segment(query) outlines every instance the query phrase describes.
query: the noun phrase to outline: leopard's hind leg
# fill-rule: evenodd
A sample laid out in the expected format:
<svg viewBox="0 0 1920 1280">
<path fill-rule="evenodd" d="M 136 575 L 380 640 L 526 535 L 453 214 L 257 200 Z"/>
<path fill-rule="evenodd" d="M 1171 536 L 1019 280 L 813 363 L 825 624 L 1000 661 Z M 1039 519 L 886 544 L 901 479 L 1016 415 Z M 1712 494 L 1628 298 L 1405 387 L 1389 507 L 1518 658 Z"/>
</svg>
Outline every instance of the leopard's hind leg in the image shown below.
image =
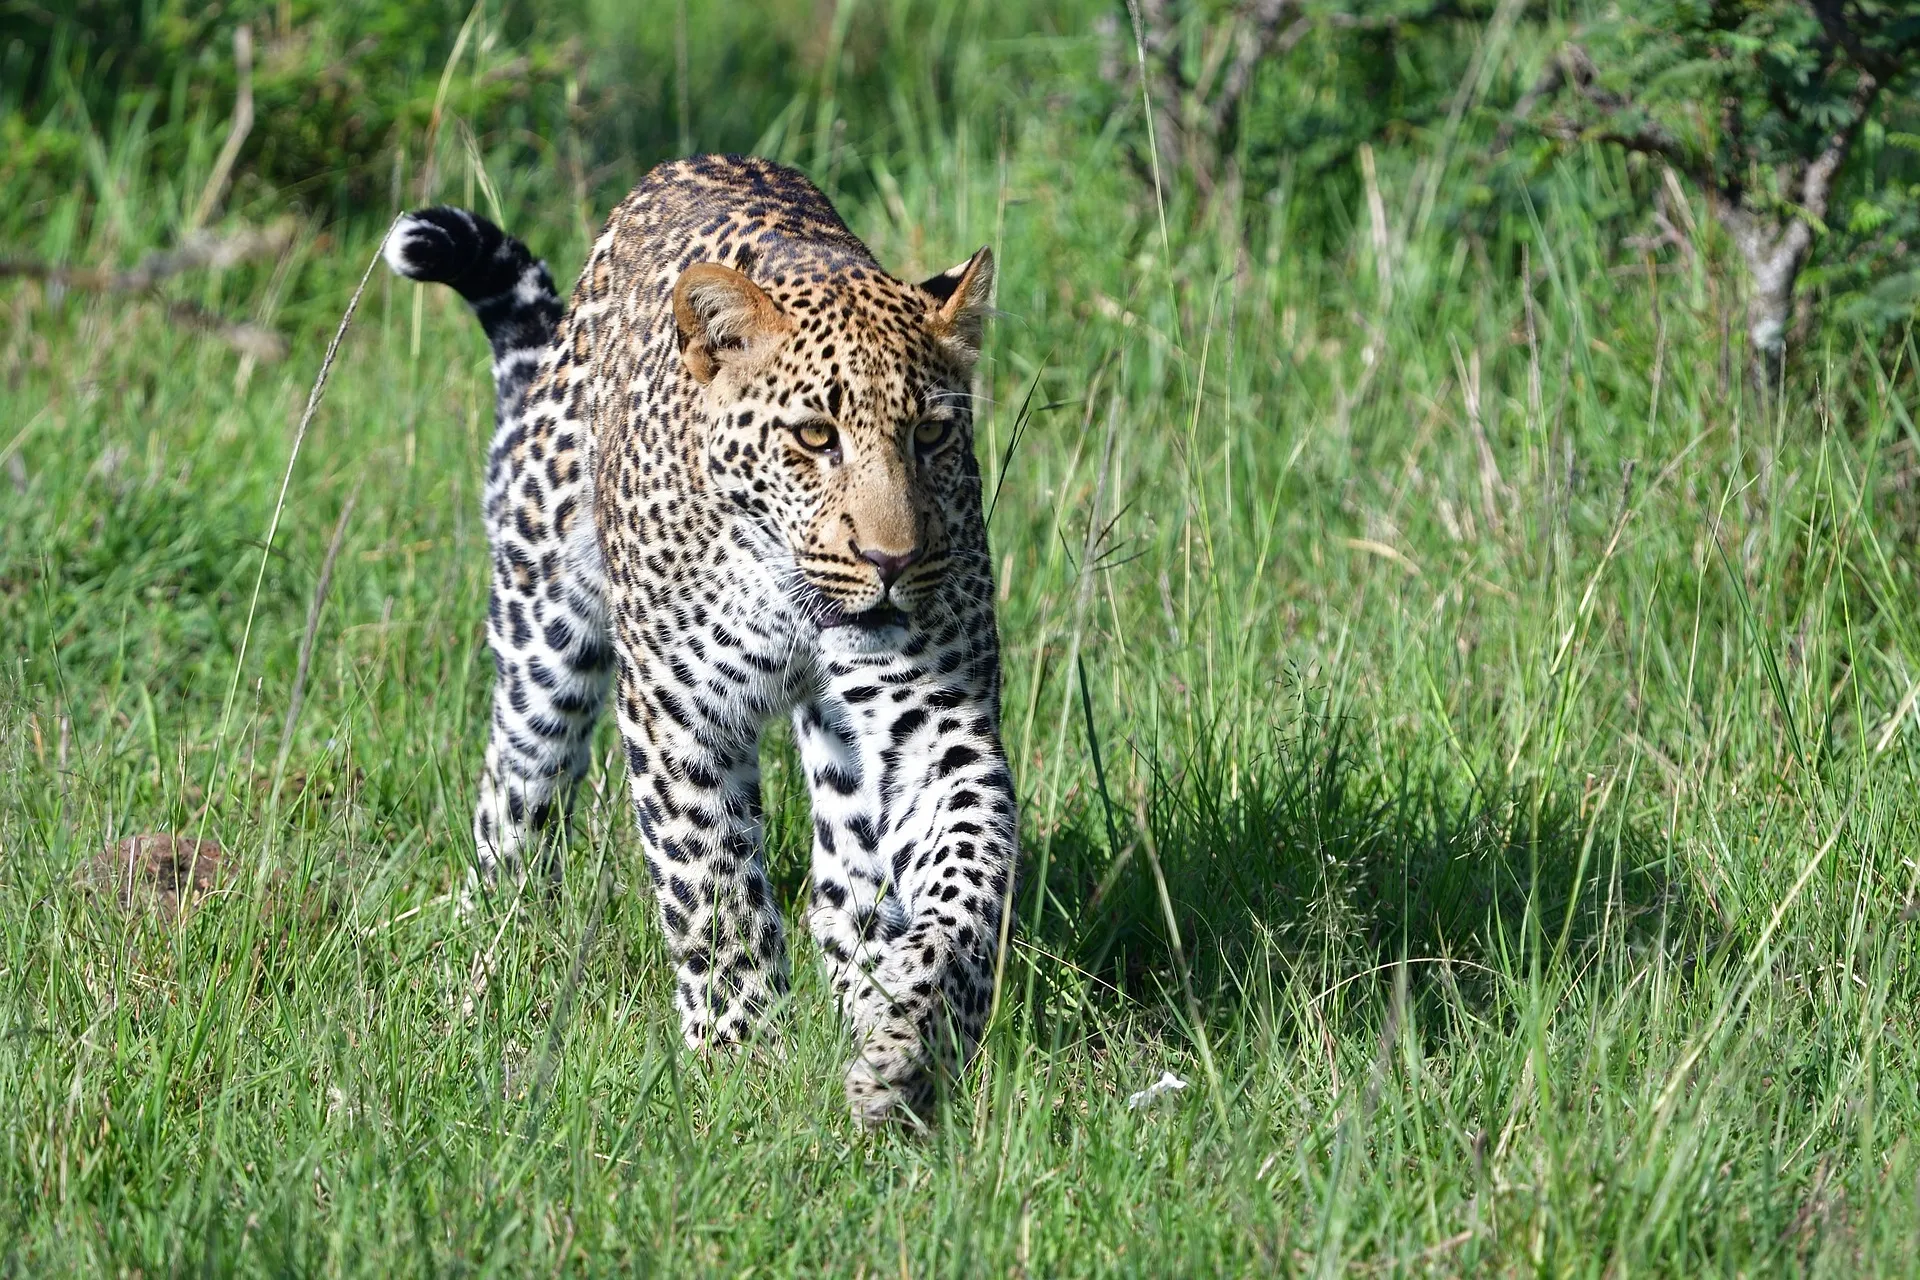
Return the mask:
<svg viewBox="0 0 1920 1280">
<path fill-rule="evenodd" d="M 399 275 L 450 284 L 468 300 L 492 344 L 498 422 L 487 460 L 483 507 L 491 554 L 487 634 L 496 669 L 488 745 L 473 824 L 478 869 L 485 879 L 521 876 L 531 864 L 557 877 L 560 863 L 542 829 L 562 825 L 590 762 L 592 734 L 611 682 L 613 662 L 605 605 L 604 570 L 594 525 L 590 438 L 571 369 L 558 359 L 569 339 L 569 321 L 545 265 L 488 221 L 462 209 L 435 208 L 404 216 L 389 236 L 385 257 Z"/>
</svg>

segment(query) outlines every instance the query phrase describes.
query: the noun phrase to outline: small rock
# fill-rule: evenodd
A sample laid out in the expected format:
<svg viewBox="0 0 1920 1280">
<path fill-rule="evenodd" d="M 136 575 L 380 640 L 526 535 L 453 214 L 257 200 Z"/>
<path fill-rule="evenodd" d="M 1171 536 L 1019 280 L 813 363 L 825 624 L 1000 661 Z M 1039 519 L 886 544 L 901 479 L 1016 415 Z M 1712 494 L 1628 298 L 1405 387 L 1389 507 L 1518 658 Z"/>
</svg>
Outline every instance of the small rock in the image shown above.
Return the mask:
<svg viewBox="0 0 1920 1280">
<path fill-rule="evenodd" d="M 112 843 L 80 867 L 79 881 L 94 892 L 111 896 L 124 910 L 151 909 L 167 922 L 177 918 L 183 908 L 221 886 L 231 875 L 224 852 L 216 842 L 163 833 L 147 833 Z"/>
</svg>

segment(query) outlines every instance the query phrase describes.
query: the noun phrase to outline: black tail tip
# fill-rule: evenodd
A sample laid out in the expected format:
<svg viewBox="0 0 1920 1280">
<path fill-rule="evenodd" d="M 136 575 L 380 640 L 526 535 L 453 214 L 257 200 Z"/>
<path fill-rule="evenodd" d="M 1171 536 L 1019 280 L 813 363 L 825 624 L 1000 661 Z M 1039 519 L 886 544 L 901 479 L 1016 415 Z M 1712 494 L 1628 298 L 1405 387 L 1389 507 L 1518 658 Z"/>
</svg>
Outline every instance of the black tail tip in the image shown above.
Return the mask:
<svg viewBox="0 0 1920 1280">
<path fill-rule="evenodd" d="M 505 235 L 494 224 L 466 210 L 442 206 L 404 214 L 393 224 L 383 248 L 383 255 L 390 268 L 398 275 L 414 280 L 459 285 L 478 264 L 497 250 Z"/>
</svg>

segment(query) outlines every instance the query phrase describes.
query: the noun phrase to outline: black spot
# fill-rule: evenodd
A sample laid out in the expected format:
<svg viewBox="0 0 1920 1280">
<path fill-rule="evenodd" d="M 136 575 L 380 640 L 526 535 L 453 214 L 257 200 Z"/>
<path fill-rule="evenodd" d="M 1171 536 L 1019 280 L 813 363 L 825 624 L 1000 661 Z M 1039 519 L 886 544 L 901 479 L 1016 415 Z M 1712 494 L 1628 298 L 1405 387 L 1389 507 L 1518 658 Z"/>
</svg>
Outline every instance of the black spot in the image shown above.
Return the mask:
<svg viewBox="0 0 1920 1280">
<path fill-rule="evenodd" d="M 815 779 L 817 785 L 826 787 L 840 795 L 847 796 L 855 794 L 859 790 L 860 780 L 858 776 L 831 766 L 827 766 L 818 772 Z"/>
<path fill-rule="evenodd" d="M 937 768 L 938 776 L 944 777 L 979 760 L 981 755 L 977 750 L 963 744 L 956 744 L 948 749 L 939 762 Z"/>
<path fill-rule="evenodd" d="M 564 691 L 553 695 L 552 705 L 555 709 L 569 715 L 575 715 L 596 710 L 598 700 L 594 693 L 584 690 L 570 692 Z"/>
</svg>

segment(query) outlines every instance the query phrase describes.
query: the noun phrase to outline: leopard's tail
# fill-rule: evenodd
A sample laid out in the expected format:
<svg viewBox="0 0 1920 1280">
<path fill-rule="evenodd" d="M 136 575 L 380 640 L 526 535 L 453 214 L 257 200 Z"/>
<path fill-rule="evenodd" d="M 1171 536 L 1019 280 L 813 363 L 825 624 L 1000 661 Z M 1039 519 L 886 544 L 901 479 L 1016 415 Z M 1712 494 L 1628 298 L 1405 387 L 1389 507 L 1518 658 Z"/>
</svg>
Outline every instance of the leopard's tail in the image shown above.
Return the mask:
<svg viewBox="0 0 1920 1280">
<path fill-rule="evenodd" d="M 566 309 L 547 268 L 525 245 L 486 219 L 464 209 L 437 206 L 402 215 L 390 231 L 382 252 L 394 273 L 417 281 L 447 283 L 470 304 L 491 345 L 498 412 L 502 422 L 514 416 Z"/>
</svg>

